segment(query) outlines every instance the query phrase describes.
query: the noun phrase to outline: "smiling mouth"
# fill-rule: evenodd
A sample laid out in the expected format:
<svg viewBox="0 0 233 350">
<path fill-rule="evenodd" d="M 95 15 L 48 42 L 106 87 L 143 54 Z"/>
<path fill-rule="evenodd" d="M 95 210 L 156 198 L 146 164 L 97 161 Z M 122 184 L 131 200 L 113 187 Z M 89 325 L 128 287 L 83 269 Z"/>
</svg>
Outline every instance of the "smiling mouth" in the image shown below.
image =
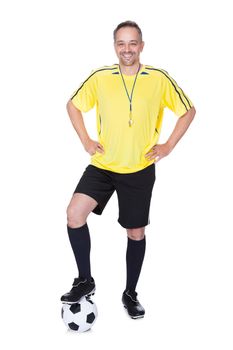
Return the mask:
<svg viewBox="0 0 233 350">
<path fill-rule="evenodd" d="M 133 57 L 133 55 L 131 54 L 129 55 L 120 55 L 125 59 L 129 59 Z"/>
</svg>

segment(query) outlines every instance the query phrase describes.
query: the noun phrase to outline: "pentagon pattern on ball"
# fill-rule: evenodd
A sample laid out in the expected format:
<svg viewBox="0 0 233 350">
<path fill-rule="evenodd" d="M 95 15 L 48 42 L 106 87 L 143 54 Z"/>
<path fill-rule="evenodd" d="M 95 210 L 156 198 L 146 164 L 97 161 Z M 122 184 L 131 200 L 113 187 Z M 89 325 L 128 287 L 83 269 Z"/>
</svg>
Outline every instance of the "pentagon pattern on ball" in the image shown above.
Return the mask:
<svg viewBox="0 0 233 350">
<path fill-rule="evenodd" d="M 93 312 L 87 315 L 87 317 L 86 322 L 92 324 L 94 322 L 95 318 L 95 314 Z"/>
<path fill-rule="evenodd" d="M 81 311 L 81 305 L 78 303 L 74 304 L 72 304 L 70 308 L 70 311 L 74 314 L 75 314 Z"/>
<path fill-rule="evenodd" d="M 69 328 L 75 331 L 78 331 L 79 327 L 78 325 L 73 322 L 72 322 L 68 324 Z"/>
</svg>

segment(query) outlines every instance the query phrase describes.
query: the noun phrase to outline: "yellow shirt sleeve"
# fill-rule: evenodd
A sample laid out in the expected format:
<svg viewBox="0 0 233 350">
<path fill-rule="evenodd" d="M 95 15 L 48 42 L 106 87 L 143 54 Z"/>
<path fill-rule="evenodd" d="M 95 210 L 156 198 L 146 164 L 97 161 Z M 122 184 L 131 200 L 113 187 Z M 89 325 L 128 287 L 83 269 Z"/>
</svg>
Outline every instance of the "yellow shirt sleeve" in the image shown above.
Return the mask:
<svg viewBox="0 0 233 350">
<path fill-rule="evenodd" d="M 185 114 L 193 105 L 193 103 L 178 85 L 173 78 L 172 79 L 166 71 L 164 75 L 163 103 L 165 107 L 167 107 L 172 111 L 179 117 Z"/>
<path fill-rule="evenodd" d="M 76 108 L 83 112 L 87 112 L 95 106 L 97 100 L 97 96 L 96 77 L 94 74 L 91 74 L 80 86 L 74 93 L 71 98 L 72 101 Z"/>
</svg>

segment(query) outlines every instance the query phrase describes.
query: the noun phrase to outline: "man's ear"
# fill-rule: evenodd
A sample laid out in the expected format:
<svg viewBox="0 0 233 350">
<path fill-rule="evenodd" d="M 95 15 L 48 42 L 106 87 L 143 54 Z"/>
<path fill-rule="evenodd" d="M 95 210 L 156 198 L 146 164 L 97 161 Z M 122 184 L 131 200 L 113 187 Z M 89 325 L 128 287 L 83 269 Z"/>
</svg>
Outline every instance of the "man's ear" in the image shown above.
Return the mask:
<svg viewBox="0 0 233 350">
<path fill-rule="evenodd" d="M 142 41 L 141 46 L 141 53 L 143 51 L 145 43 L 146 42 Z"/>
</svg>

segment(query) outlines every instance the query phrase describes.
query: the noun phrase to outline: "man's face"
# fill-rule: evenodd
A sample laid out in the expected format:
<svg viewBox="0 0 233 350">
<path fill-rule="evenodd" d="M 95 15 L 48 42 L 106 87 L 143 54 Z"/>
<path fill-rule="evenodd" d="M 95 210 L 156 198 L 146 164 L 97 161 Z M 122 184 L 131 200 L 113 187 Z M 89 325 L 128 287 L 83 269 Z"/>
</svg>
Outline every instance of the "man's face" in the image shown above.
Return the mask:
<svg viewBox="0 0 233 350">
<path fill-rule="evenodd" d="M 121 64 L 126 66 L 130 66 L 139 63 L 140 54 L 142 51 L 144 46 L 144 42 L 140 40 L 140 36 L 136 28 L 130 27 L 124 27 L 120 29 L 119 29 L 116 34 L 116 39 L 114 45 L 115 50 L 120 63 Z"/>
</svg>

